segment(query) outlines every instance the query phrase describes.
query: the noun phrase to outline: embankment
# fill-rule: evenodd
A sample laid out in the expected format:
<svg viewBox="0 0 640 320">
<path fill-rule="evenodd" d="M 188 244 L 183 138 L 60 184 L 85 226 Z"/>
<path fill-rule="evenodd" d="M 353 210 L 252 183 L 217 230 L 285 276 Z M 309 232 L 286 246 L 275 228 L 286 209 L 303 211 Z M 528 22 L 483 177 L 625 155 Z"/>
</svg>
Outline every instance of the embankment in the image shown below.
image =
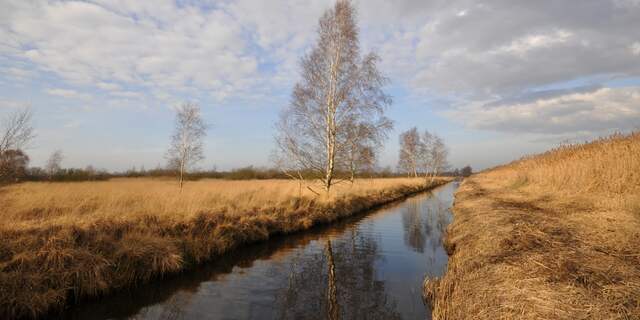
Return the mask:
<svg viewBox="0 0 640 320">
<path fill-rule="evenodd" d="M 445 245 L 450 256 L 447 272 L 441 279 L 425 279 L 424 296 L 432 306 L 434 319 L 640 319 L 640 133 L 624 136 L 618 135 L 581 145 L 566 146 L 478 174 L 466 179 L 458 190 L 453 210 L 454 220 L 447 230 Z"/>
<path fill-rule="evenodd" d="M 5 217 L 22 217 L 26 220 L 13 223 L 6 221 L 0 228 L 0 318 L 35 317 L 54 314 L 69 304 L 107 294 L 112 291 L 128 287 L 170 274 L 180 272 L 205 261 L 215 260 L 216 256 L 248 243 L 267 240 L 271 235 L 291 233 L 307 229 L 317 224 L 327 223 L 445 184 L 450 179 L 441 179 L 430 185 L 398 183 L 391 187 L 366 193 L 350 194 L 327 201 L 293 197 L 285 204 L 254 209 L 202 211 L 180 218 L 180 214 L 132 214 L 128 216 L 97 213 L 108 209 L 114 211 L 123 206 L 130 206 L 134 212 L 137 203 L 124 199 L 111 199 L 112 203 L 102 205 L 89 201 L 76 204 L 74 208 L 66 209 L 63 205 L 41 209 L 34 207 L 26 211 L 17 209 L 22 198 L 36 187 L 28 185 L 10 190 L 2 190 L 4 203 L 15 212 L 13 216 L 5 212 Z M 84 216 L 92 214 L 97 217 L 88 219 Z M 100 199 L 96 192 L 95 199 Z"/>
</svg>

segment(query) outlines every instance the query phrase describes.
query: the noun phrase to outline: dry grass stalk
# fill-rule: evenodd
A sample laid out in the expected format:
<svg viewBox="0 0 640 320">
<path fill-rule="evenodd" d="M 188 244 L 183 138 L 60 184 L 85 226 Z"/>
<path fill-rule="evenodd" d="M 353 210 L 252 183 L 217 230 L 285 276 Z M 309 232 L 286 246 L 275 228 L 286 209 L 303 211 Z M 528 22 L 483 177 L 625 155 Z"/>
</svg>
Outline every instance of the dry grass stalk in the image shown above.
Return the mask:
<svg viewBox="0 0 640 320">
<path fill-rule="evenodd" d="M 145 282 L 163 275 L 181 271 L 246 243 L 268 239 L 273 234 L 304 230 L 316 224 L 329 222 L 428 188 L 422 179 L 380 179 L 358 180 L 353 184 L 337 185 L 328 196 L 317 197 L 310 191 L 302 189 L 302 197 L 297 182 L 284 180 L 258 181 L 229 181 L 209 180 L 187 183 L 182 193 L 177 193 L 175 182 L 167 180 L 139 179 L 118 179 L 104 182 L 58 183 L 23 183 L 0 189 L 0 202 L 2 206 L 0 232 L 0 318 L 11 318 L 19 316 L 36 317 L 82 299 L 99 296 L 117 289 Z M 437 182 L 441 185 L 446 179 Z"/>
<path fill-rule="evenodd" d="M 625 136 L 617 135 L 587 144 L 566 146 L 473 176 L 465 181 L 457 193 L 454 208 L 455 220 L 449 227 L 446 241 L 452 249 L 447 272 L 443 278 L 424 282 L 425 295 L 433 306 L 433 319 L 640 319 L 640 205 L 640 133 Z"/>
</svg>

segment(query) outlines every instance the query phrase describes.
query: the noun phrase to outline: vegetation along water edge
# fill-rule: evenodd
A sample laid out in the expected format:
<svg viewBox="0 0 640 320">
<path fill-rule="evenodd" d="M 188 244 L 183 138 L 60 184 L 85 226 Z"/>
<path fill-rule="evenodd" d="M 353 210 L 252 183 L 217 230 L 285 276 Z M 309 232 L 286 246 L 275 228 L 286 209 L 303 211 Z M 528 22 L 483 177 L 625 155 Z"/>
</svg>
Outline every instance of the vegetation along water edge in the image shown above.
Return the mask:
<svg viewBox="0 0 640 320">
<path fill-rule="evenodd" d="M 444 243 L 450 257 L 446 273 L 442 278 L 425 279 L 423 295 L 433 308 L 433 319 L 640 319 L 640 133 L 625 135 L 615 135 L 585 144 L 563 146 L 547 152 L 476 174 L 465 180 L 457 192 L 453 210 L 454 220 L 447 230 Z"/>
<path fill-rule="evenodd" d="M 422 178 L 392 178 L 388 179 L 361 179 L 336 185 L 329 194 L 318 195 L 290 180 L 233 181 L 217 180 L 204 180 L 188 183 L 179 193 L 173 181 L 160 179 L 114 179 L 109 181 L 70 183 L 49 183 L 31 182 L 12 185 L 0 189 L 0 200 L 4 205 L 0 230 L 0 314 L 2 318 L 33 317 L 54 313 L 70 304 L 185 270 L 197 264 L 213 260 L 219 255 L 247 243 L 266 240 L 274 234 L 285 234 L 307 229 L 317 224 L 328 223 L 429 189 L 447 182 L 453 178 L 439 178 L 433 181 Z"/>
</svg>

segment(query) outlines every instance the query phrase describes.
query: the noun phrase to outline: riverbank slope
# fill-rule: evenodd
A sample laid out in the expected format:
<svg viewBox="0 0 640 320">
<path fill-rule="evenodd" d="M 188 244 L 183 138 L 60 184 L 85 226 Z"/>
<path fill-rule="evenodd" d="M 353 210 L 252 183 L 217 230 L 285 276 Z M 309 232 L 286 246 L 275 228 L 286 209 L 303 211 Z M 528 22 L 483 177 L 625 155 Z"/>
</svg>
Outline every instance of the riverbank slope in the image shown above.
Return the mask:
<svg viewBox="0 0 640 320">
<path fill-rule="evenodd" d="M 63 183 L 24 183 L 0 189 L 0 201 L 3 205 L 0 226 L 0 318 L 35 317 L 60 309 L 71 303 L 106 294 L 112 291 L 145 282 L 165 275 L 179 272 L 247 243 L 266 240 L 272 235 L 301 231 L 321 223 L 327 223 L 442 185 L 452 179 L 441 178 L 428 185 L 423 179 L 395 179 L 365 179 L 335 186 L 330 195 L 319 197 L 289 180 L 243 181 L 206 180 L 188 183 L 180 194 L 174 181 L 147 179 L 119 179 L 101 182 Z"/>
<path fill-rule="evenodd" d="M 424 295 L 433 308 L 433 319 L 640 319 L 640 133 L 626 136 L 613 136 L 586 144 L 566 146 L 475 175 L 465 180 L 456 194 L 453 223 L 448 228 L 445 242 L 450 258 L 446 274 L 440 279 L 425 279 Z"/>
</svg>

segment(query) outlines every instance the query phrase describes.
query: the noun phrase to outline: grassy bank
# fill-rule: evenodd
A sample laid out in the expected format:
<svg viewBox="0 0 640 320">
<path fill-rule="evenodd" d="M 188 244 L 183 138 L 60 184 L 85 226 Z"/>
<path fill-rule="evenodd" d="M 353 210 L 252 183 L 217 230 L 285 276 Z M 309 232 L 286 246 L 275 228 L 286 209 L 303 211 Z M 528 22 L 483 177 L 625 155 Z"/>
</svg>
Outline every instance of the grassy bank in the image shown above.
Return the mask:
<svg viewBox="0 0 640 320">
<path fill-rule="evenodd" d="M 433 307 L 434 319 L 640 319 L 640 134 L 616 136 L 581 145 L 566 146 L 473 176 L 465 181 L 457 192 L 454 208 L 454 221 L 447 230 L 445 245 L 450 255 L 448 269 L 443 279 L 426 279 L 424 285 L 424 294 Z"/>
<path fill-rule="evenodd" d="M 0 318 L 21 316 L 36 317 L 82 299 L 96 297 L 117 289 L 145 282 L 163 275 L 179 272 L 244 244 L 268 239 L 270 235 L 304 230 L 318 223 L 326 223 L 434 187 L 425 185 L 423 179 L 382 179 L 360 180 L 353 184 L 340 184 L 327 196 L 318 197 L 306 189 L 300 190 L 296 182 L 281 180 L 249 181 L 230 181 L 208 180 L 188 183 L 180 194 L 174 181 L 165 180 L 136 179 L 122 179 L 102 182 L 62 183 L 24 183 L 0 189 L 1 216 L 0 233 Z M 442 178 L 437 184 L 445 183 Z"/>
</svg>

